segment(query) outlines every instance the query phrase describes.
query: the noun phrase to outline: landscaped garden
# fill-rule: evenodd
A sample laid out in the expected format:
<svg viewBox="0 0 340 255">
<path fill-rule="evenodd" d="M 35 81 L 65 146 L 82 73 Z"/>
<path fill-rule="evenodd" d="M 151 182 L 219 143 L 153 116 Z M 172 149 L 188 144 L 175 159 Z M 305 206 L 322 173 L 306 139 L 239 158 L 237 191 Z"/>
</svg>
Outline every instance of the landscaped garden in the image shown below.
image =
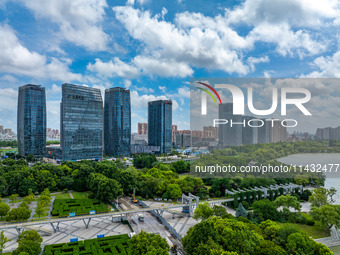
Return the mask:
<svg viewBox="0 0 340 255">
<path fill-rule="evenodd" d="M 58 244 L 49 245 L 45 246 L 43 255 L 52 255 L 81 254 L 93 255 L 108 254 L 127 254 L 128 243 L 129 237 L 125 233 L 124 235 L 112 236 L 74 242 Z"/>
<path fill-rule="evenodd" d="M 56 216 L 60 217 L 65 216 L 69 216 L 69 213 L 75 213 L 75 215 L 78 215 L 89 214 L 89 212 L 95 210 L 97 214 L 98 213 L 107 212 L 108 210 L 107 206 L 104 203 L 94 199 L 55 199 L 53 205 L 52 216 Z"/>
</svg>

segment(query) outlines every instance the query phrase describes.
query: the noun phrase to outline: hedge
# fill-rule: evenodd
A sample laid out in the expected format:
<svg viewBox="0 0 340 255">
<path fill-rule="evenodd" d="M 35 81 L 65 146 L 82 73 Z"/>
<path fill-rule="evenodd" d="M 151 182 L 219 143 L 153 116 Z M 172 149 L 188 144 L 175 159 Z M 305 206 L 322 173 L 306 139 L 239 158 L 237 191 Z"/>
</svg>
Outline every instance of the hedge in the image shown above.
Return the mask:
<svg viewBox="0 0 340 255">
<path fill-rule="evenodd" d="M 119 235 L 87 240 L 82 241 L 65 243 L 59 244 L 48 245 L 44 247 L 43 255 L 101 255 L 108 254 L 123 255 L 127 255 L 127 251 L 128 243 L 129 238 L 127 234 L 122 234 L 124 235 Z"/>
<path fill-rule="evenodd" d="M 69 214 L 70 213 L 75 212 L 76 215 L 89 214 L 90 211 L 95 210 L 96 212 L 97 213 L 108 212 L 107 206 L 103 203 L 97 200 L 91 199 L 55 199 L 53 205 L 52 216 L 68 216 Z"/>
</svg>

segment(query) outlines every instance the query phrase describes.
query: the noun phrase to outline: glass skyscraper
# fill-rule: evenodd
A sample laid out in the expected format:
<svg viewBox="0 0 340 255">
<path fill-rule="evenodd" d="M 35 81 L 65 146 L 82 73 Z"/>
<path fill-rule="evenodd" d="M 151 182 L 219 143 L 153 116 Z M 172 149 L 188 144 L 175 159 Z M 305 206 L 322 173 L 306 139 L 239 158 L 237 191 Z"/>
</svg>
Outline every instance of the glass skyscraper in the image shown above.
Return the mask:
<svg viewBox="0 0 340 255">
<path fill-rule="evenodd" d="M 160 153 L 171 153 L 172 135 L 172 100 L 159 100 L 155 101 L 148 102 L 148 144 L 152 146 L 160 146 Z"/>
<path fill-rule="evenodd" d="M 30 154 L 38 157 L 43 155 L 46 144 L 46 101 L 45 88 L 39 85 L 33 85 L 30 84 L 19 87 L 18 100 L 17 123 L 17 127 L 18 149 L 19 154 L 23 156 Z"/>
<path fill-rule="evenodd" d="M 108 155 L 113 156 L 130 155 L 131 126 L 131 112 L 130 91 L 120 87 L 116 87 L 105 90 L 104 115 L 104 152 Z"/>
<path fill-rule="evenodd" d="M 102 158 L 103 130 L 103 102 L 100 90 L 93 88 L 78 85 L 68 84 L 62 84 L 62 91 L 61 114 L 61 145 L 63 160 L 93 159 Z"/>
</svg>

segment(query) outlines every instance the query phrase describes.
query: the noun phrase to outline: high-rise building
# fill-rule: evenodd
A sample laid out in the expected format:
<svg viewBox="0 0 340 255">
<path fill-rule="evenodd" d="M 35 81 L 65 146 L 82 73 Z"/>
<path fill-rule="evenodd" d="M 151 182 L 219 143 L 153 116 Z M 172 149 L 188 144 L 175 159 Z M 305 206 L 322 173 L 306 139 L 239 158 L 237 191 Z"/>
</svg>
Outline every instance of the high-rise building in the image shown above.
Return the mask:
<svg viewBox="0 0 340 255">
<path fill-rule="evenodd" d="M 17 123 L 17 128 L 18 150 L 19 154 L 23 156 L 30 154 L 38 157 L 43 155 L 46 144 L 46 101 L 45 88 L 39 85 L 28 84 L 23 86 L 19 87 L 18 100 Z M 12 133 L 12 129 L 5 129 L 5 133 L 9 135 Z"/>
<path fill-rule="evenodd" d="M 138 123 L 138 134 L 141 135 L 147 135 L 148 133 L 148 124 L 146 123 Z"/>
<path fill-rule="evenodd" d="M 130 90 L 118 87 L 105 90 L 104 115 L 104 150 L 105 154 L 113 156 L 130 155 L 131 130 L 131 113 Z"/>
<path fill-rule="evenodd" d="M 172 100 L 159 100 L 157 101 L 153 101 L 148 103 L 148 145 L 153 146 L 160 146 L 160 153 L 171 153 L 172 133 Z"/>
<path fill-rule="evenodd" d="M 4 130 L 2 125 L 1 127 L 0 125 L 0 135 L 2 135 Z"/>
<path fill-rule="evenodd" d="M 178 147 L 183 148 L 190 147 L 191 145 L 191 134 L 185 133 L 177 133 L 175 137 L 175 145 Z"/>
<path fill-rule="evenodd" d="M 175 143 L 176 141 L 175 137 L 176 138 L 177 131 L 178 129 L 177 125 L 172 125 L 172 142 Z"/>
<path fill-rule="evenodd" d="M 103 102 L 100 90 L 84 86 L 69 84 L 62 84 L 62 91 L 61 114 L 61 147 L 63 160 L 72 160 L 85 159 L 102 158 L 103 145 Z"/>
<path fill-rule="evenodd" d="M 233 104 L 231 103 L 225 103 L 227 104 L 219 105 L 219 119 L 226 119 L 230 122 L 227 124 L 219 125 L 219 142 L 221 147 L 232 146 L 238 146 L 242 145 L 242 131 L 243 125 L 238 123 L 242 123 L 242 116 L 240 115 L 233 115 Z M 237 123 L 239 124 L 234 124 L 231 126 L 232 121 L 233 123 Z"/>
</svg>

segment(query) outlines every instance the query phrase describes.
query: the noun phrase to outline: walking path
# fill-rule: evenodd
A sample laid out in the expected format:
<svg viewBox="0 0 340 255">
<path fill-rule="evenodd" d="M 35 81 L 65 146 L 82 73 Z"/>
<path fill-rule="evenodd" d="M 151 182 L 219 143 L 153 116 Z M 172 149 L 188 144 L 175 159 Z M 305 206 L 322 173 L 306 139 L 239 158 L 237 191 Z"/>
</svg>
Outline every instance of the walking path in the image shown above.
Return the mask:
<svg viewBox="0 0 340 255">
<path fill-rule="evenodd" d="M 71 199 L 74 199 L 73 195 L 71 191 L 68 191 L 69 195 L 70 195 Z"/>
</svg>

